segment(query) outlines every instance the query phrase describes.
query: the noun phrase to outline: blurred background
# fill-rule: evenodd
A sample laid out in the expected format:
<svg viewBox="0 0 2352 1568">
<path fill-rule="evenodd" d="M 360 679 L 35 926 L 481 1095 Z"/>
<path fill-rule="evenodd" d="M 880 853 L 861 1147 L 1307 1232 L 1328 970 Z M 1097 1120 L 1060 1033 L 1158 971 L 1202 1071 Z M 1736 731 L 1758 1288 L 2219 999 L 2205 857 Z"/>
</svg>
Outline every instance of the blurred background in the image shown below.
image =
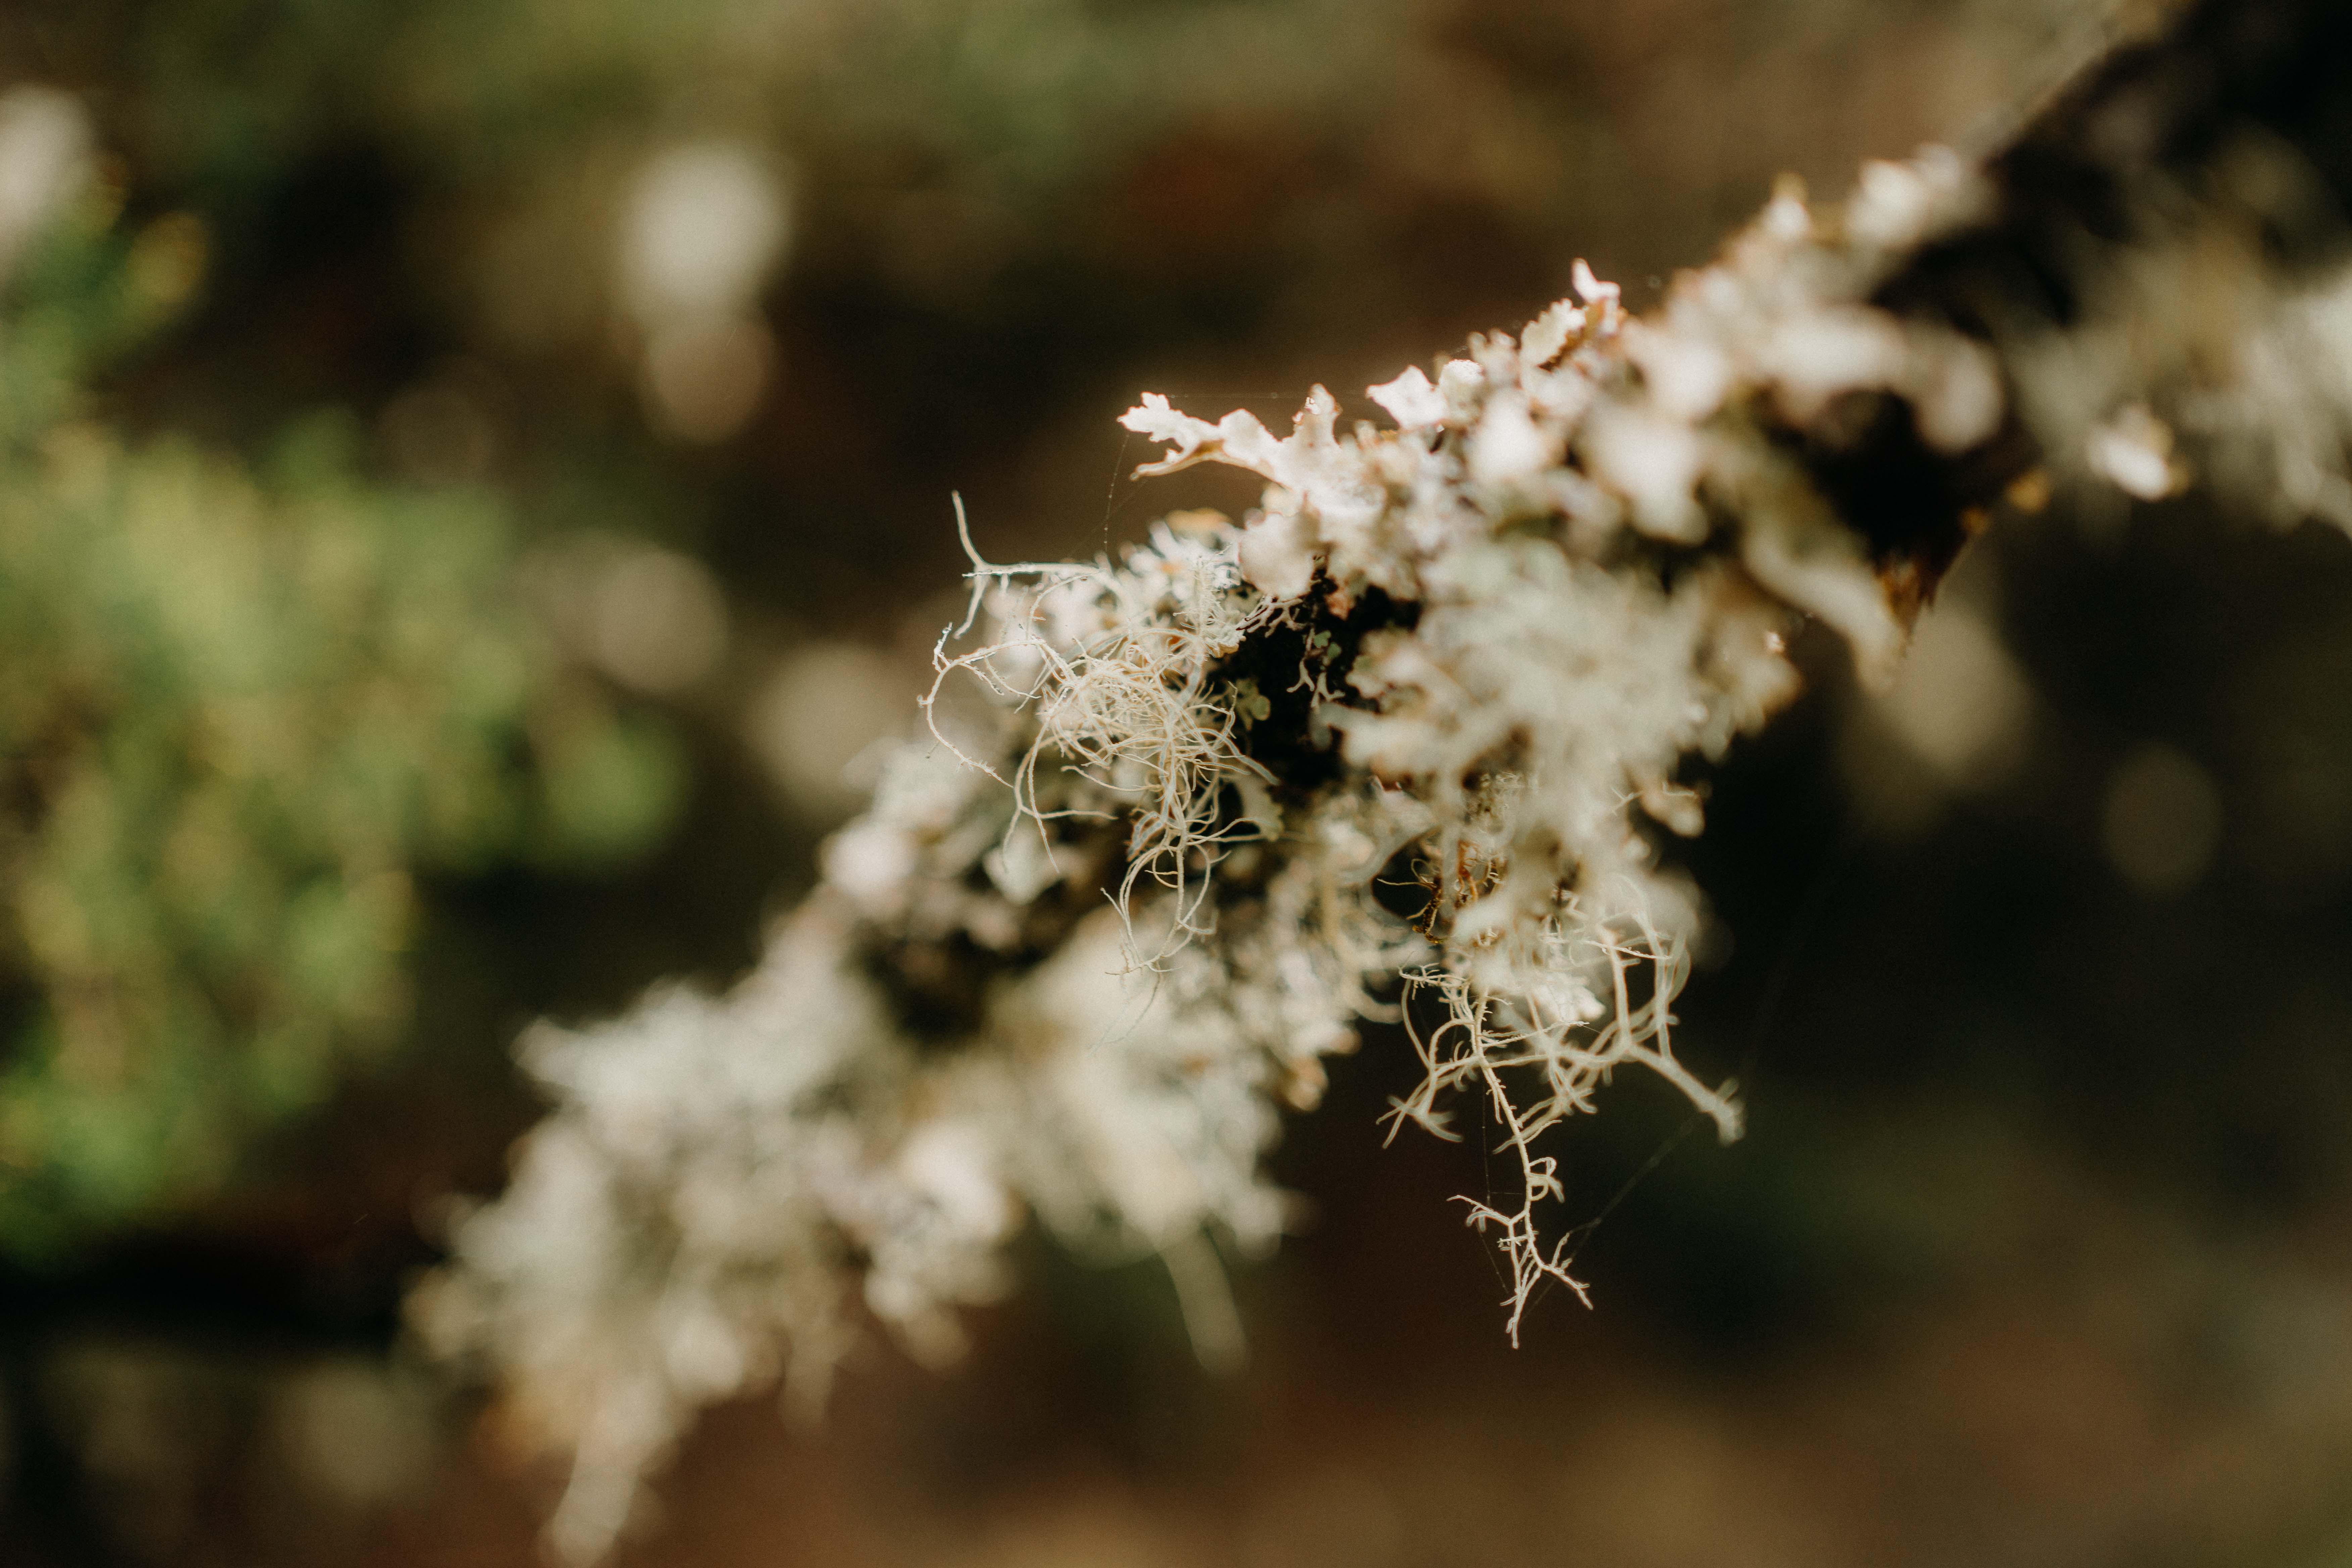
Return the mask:
<svg viewBox="0 0 2352 1568">
<path fill-rule="evenodd" d="M 456 1202 L 497 1188 L 508 1143 L 536 1114 L 506 1049 L 530 1018 L 599 1016 L 666 974 L 726 983 L 856 802 L 872 746 L 903 728 L 959 585 L 951 490 L 992 559 L 1094 553 L 1176 506 L 1249 503 L 1230 476 L 1136 484 L 1118 415 L 1150 388 L 1197 412 L 1286 416 L 1318 380 L 1342 395 L 1541 310 L 1580 255 L 1645 302 L 1793 171 L 1835 197 L 1860 160 L 1976 132 L 2082 50 L 2099 0 L 7 0 L 0 20 L 0 1564 L 526 1564 L 559 1475 L 406 1345 L 398 1307 Z M 1380 1143 L 1375 1113 L 1412 1075 L 1377 1031 L 1276 1158 L 1307 1216 L 1295 1243 L 1238 1276 L 1253 1361 L 1229 1380 L 1193 1365 L 1166 1276 L 1026 1253 L 1023 1292 L 977 1317 L 974 1353 L 943 1376 L 869 1345 L 814 1431 L 757 1400 L 714 1413 L 681 1456 L 628 1563 L 1035 1565 L 2352 1563 L 2352 540 L 2313 525 L 2284 535 L 2177 500 L 2088 517 L 2056 509 L 1973 548 L 1892 693 L 1863 699 L 1828 641 L 1805 644 L 1810 695 L 1721 770 L 1691 863 L 1722 920 L 1677 1043 L 1745 1088 L 1750 1138 L 1718 1150 L 1659 1085 L 1628 1080 L 1563 1149 L 1594 1309 L 1549 1299 L 1510 1351 L 1491 1256 L 1446 1194 L 1486 1190 L 1477 1144 Z"/>
</svg>

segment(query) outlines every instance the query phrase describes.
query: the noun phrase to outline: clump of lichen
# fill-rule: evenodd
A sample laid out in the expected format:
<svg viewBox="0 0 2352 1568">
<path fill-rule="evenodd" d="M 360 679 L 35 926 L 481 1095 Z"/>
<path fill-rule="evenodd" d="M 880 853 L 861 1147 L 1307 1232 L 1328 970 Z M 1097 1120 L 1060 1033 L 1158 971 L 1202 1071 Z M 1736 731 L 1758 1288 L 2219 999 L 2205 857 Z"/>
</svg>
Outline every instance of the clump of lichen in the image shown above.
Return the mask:
<svg viewBox="0 0 2352 1568">
<path fill-rule="evenodd" d="M 1825 218 L 1785 191 L 1716 268 L 1685 278 L 1655 318 L 1637 321 L 1580 265 L 1577 296 L 1440 365 L 1370 389 L 1392 423 L 1339 430 L 1338 403 L 1319 387 L 1286 438 L 1240 413 L 1209 424 L 1148 395 L 1124 423 L 1171 448 L 1146 474 L 1213 460 L 1257 472 L 1268 488 L 1247 519 L 1179 513 L 1116 561 L 992 565 L 971 546 L 971 609 L 940 641 L 929 731 L 890 761 L 869 811 L 830 841 L 823 881 L 751 977 L 724 998 L 667 990 L 611 1026 L 534 1034 L 525 1056 L 556 1100 L 503 1197 L 459 1226 L 456 1266 L 421 1300 L 424 1323 L 445 1346 L 483 1356 L 575 1462 L 552 1536 L 575 1559 L 600 1554 L 627 1519 L 637 1485 L 700 1405 L 778 1374 L 813 1397 L 865 1311 L 929 1356 L 956 1350 L 955 1308 L 1002 1289 L 1001 1249 L 1025 1210 L 1074 1247 L 1166 1258 L 1204 1360 L 1236 1354 L 1239 1331 L 1209 1237 L 1248 1253 L 1278 1238 L 1286 1205 L 1259 1170 L 1284 1107 L 1316 1103 L 1326 1056 L 1356 1048 L 1356 1019 L 1402 1016 L 1425 1076 L 1392 1115 L 1445 1136 L 1459 1095 L 1484 1096 L 1520 1173 L 1518 1199 L 1470 1205 L 1509 1260 L 1511 1332 L 1546 1278 L 1576 1286 L 1547 1205 L 1561 1190 L 1546 1132 L 1583 1110 L 1621 1066 L 1660 1073 L 1734 1138 L 1738 1103 L 1676 1056 L 1673 1016 L 1702 900 L 1658 848 L 1703 820 L 1689 769 L 1761 723 L 1796 688 L 1783 639 L 1808 615 L 1843 632 L 1867 674 L 1895 658 L 1906 612 L 1785 437 L 1849 394 L 1897 399 L 1927 448 L 1958 453 L 1991 437 L 2005 405 L 1984 349 L 1954 331 L 1900 321 L 1867 301 L 1899 258 L 1972 212 L 1977 189 L 1957 159 L 1873 169 L 1853 205 Z"/>
</svg>

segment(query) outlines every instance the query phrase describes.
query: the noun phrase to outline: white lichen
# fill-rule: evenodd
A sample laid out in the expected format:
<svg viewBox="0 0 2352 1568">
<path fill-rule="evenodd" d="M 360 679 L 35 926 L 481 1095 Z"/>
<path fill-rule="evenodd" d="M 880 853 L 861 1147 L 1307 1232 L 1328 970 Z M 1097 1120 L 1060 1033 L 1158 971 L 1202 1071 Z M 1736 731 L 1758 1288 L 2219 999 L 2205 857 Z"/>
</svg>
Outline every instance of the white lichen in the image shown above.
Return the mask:
<svg viewBox="0 0 2352 1568">
<path fill-rule="evenodd" d="M 1285 1107 L 1311 1108 L 1360 1018 L 1402 1019 L 1423 1079 L 1391 1114 L 1447 1137 L 1462 1095 L 1481 1096 L 1519 1175 L 1517 1193 L 1469 1205 L 1508 1259 L 1510 1332 L 1546 1279 L 1570 1287 L 1552 1131 L 1623 1066 L 1660 1074 L 1732 1139 L 1738 1103 L 1676 1055 L 1672 1026 L 1702 900 L 1658 847 L 1702 825 L 1692 761 L 1716 758 L 1794 692 L 1784 639 L 1808 614 L 1838 629 L 1874 674 L 1900 649 L 1904 623 L 1863 545 L 1773 436 L 1855 391 L 1902 396 L 1937 451 L 1983 440 L 2003 415 L 1999 381 L 1972 341 L 1885 314 L 1868 300 L 1906 248 L 1973 211 L 1974 184 L 1955 159 L 1876 170 L 1842 227 L 1786 189 L 1717 267 L 1682 279 L 1660 312 L 1637 324 L 1580 262 L 1572 297 L 1456 358 L 1369 389 L 1394 426 L 1341 428 L 1339 402 L 1318 386 L 1286 437 L 1238 412 L 1210 423 L 1149 395 L 1123 423 L 1169 449 L 1146 475 L 1213 460 L 1263 476 L 1263 500 L 1241 523 L 1186 513 L 1114 561 L 991 565 L 971 546 L 971 610 L 940 642 L 931 713 L 952 689 L 986 700 L 908 744 L 886 768 L 871 810 L 830 841 L 822 883 L 749 979 L 722 999 L 666 990 L 615 1024 L 534 1035 L 525 1057 L 557 1104 L 523 1148 L 509 1194 L 464 1222 L 421 1319 L 442 1344 L 480 1353 L 575 1461 L 554 1538 L 576 1560 L 600 1553 L 627 1517 L 637 1485 L 700 1405 L 779 1375 L 813 1400 L 865 1315 L 927 1357 L 954 1353 L 957 1310 L 1002 1288 L 1001 1247 L 1025 1214 L 1088 1254 L 1166 1258 L 1204 1360 L 1231 1361 L 1239 1332 L 1208 1236 L 1247 1253 L 1277 1239 L 1286 1205 L 1259 1169 Z"/>
</svg>

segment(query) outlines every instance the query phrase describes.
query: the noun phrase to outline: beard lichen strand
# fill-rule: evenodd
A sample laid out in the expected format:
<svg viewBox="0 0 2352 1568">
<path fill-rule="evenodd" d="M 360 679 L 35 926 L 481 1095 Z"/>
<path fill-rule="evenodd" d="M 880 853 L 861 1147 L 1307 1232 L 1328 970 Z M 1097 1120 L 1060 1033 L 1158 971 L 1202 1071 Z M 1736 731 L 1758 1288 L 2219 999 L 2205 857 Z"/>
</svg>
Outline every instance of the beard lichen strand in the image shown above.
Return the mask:
<svg viewBox="0 0 2352 1568">
<path fill-rule="evenodd" d="M 1050 825 L 1068 817 L 1126 821 L 1125 861 L 1112 900 L 1129 933 L 1129 963 L 1146 972 L 1160 970 L 1175 947 L 1208 932 L 1209 868 L 1234 844 L 1272 837 L 1272 809 L 1223 813 L 1219 799 L 1231 787 L 1251 807 L 1265 802 L 1273 775 L 1241 748 L 1244 717 L 1212 672 L 1272 610 L 1250 595 L 1234 565 L 1229 529 L 1181 539 L 1163 521 L 1123 563 L 990 564 L 973 546 L 960 496 L 956 501 L 959 533 L 971 564 L 972 595 L 964 621 L 943 633 L 934 654 L 935 679 L 922 704 L 934 736 L 963 760 L 1011 786 L 1014 818 L 990 867 L 1013 898 L 1063 878 Z M 939 730 L 936 706 L 945 680 L 961 671 L 1027 715 L 1027 736 L 1007 774 L 971 758 Z M 1132 903 L 1146 883 L 1160 889 L 1166 930 L 1150 950 L 1137 939 Z M 949 647 L 984 624 L 986 641 L 960 654 Z"/>
</svg>

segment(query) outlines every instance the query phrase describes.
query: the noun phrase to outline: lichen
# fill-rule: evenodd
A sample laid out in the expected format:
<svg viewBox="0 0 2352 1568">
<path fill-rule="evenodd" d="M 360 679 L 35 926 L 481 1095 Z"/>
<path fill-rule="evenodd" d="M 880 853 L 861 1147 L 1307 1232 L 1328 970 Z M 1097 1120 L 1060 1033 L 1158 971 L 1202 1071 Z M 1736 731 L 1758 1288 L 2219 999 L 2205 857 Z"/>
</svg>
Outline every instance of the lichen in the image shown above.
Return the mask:
<svg viewBox="0 0 2352 1568">
<path fill-rule="evenodd" d="M 1935 450 L 1982 442 L 2004 416 L 2000 382 L 1973 340 L 1885 312 L 1870 294 L 1904 254 L 1975 209 L 1973 177 L 1948 154 L 1874 170 L 1841 221 L 1785 189 L 1716 267 L 1685 277 L 1655 316 L 1637 322 L 1580 262 L 1574 296 L 1454 358 L 1368 390 L 1391 423 L 1341 429 L 1339 401 L 1318 386 L 1286 437 L 1242 412 L 1207 422 L 1148 395 L 1123 423 L 1169 449 L 1144 475 L 1213 460 L 1267 480 L 1244 521 L 1181 513 L 1113 561 L 991 564 L 972 544 L 969 614 L 940 638 L 929 728 L 890 761 L 870 811 L 830 841 L 822 883 L 750 979 L 720 999 L 666 990 L 614 1025 L 536 1035 L 525 1056 L 556 1100 L 502 1198 L 457 1227 L 455 1266 L 423 1300 L 437 1340 L 484 1355 L 576 1460 L 554 1535 L 576 1560 L 609 1545 L 639 1481 L 700 1405 L 782 1373 L 812 1399 L 865 1311 L 924 1356 L 954 1353 L 957 1309 L 1003 1288 L 1000 1249 L 1024 1214 L 1089 1253 L 1165 1258 L 1205 1361 L 1231 1361 L 1239 1331 L 1206 1236 L 1249 1253 L 1279 1238 L 1286 1204 L 1259 1169 L 1285 1107 L 1309 1109 L 1362 1018 L 1401 1020 L 1423 1077 L 1390 1116 L 1447 1137 L 1460 1096 L 1483 1096 L 1520 1177 L 1517 1196 L 1468 1204 L 1507 1258 L 1511 1335 L 1547 1278 L 1570 1287 L 1552 1132 L 1623 1066 L 1661 1074 L 1733 1139 L 1738 1103 L 1676 1055 L 1674 1014 L 1704 900 L 1660 848 L 1703 824 L 1698 766 L 1762 723 L 1797 689 L 1785 639 L 1810 615 L 1842 633 L 1870 676 L 1899 651 L 1906 610 L 1789 439 L 1848 394 L 1896 396 Z"/>
</svg>

